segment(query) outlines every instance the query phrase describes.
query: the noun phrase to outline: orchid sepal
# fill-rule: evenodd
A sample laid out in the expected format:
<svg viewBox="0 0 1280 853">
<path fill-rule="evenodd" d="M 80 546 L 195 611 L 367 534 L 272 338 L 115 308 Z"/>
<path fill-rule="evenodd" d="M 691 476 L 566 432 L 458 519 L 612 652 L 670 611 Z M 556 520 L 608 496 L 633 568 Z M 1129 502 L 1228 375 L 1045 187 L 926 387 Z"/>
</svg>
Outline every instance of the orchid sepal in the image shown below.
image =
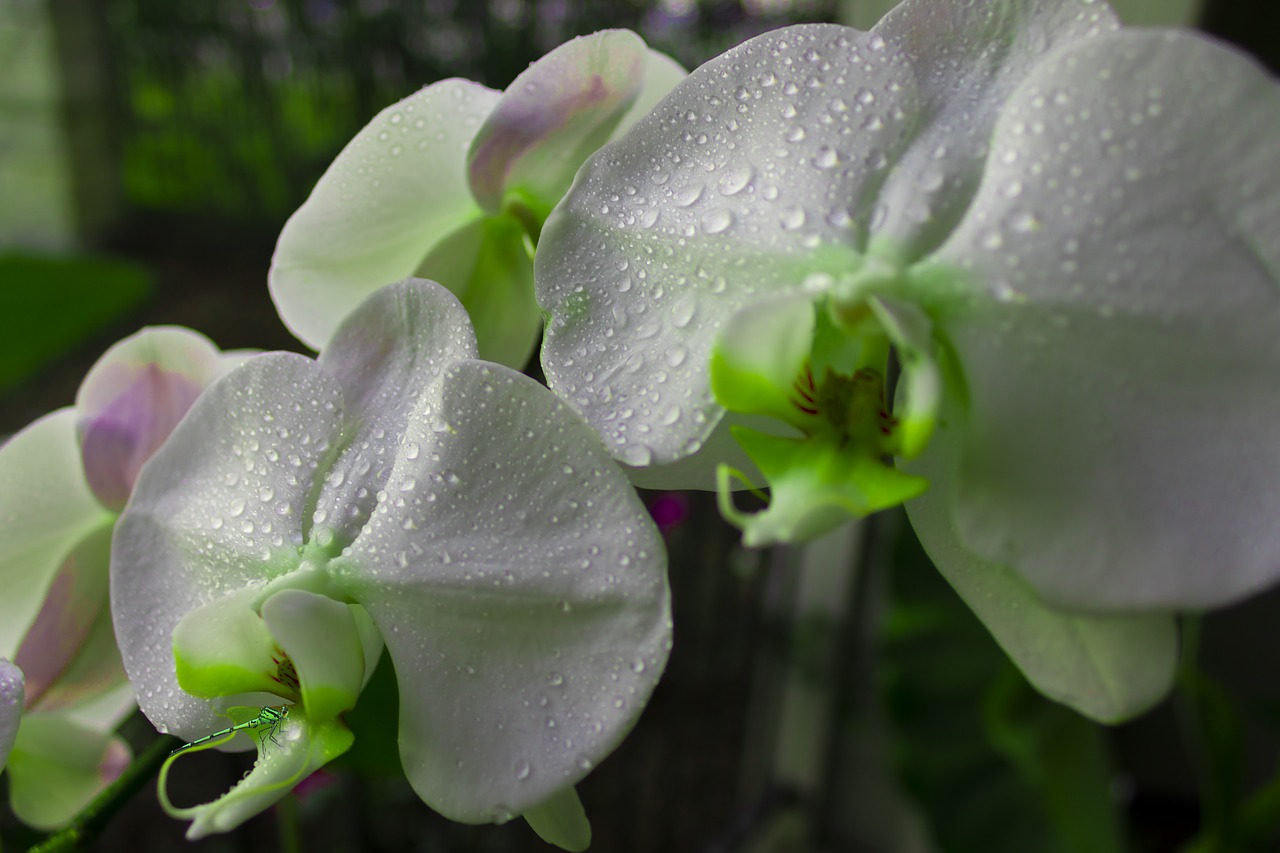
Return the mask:
<svg viewBox="0 0 1280 853">
<path fill-rule="evenodd" d="M 531 809 L 526 810 L 522 815 L 533 830 L 543 840 L 573 853 L 580 853 L 589 847 L 591 840 L 591 826 L 574 786 L 568 786 L 555 794 L 545 802 Z"/>
</svg>

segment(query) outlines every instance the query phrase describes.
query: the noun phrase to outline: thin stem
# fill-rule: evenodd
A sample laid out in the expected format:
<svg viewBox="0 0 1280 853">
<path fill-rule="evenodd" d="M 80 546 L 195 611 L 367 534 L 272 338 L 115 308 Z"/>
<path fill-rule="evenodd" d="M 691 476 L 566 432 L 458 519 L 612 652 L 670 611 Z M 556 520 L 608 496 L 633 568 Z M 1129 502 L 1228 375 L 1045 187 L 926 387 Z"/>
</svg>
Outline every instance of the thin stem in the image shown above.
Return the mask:
<svg viewBox="0 0 1280 853">
<path fill-rule="evenodd" d="M 279 847 L 280 853 L 301 853 L 301 837 L 299 826 L 298 806 L 297 799 L 289 793 L 275 805 L 275 816 L 277 824 Z"/>
<path fill-rule="evenodd" d="M 1182 619 L 1183 651 L 1178 679 L 1178 710 L 1186 748 L 1199 778 L 1201 809 L 1200 829 L 1196 837 L 1183 848 L 1184 853 L 1238 849 L 1238 808 L 1242 755 L 1238 717 L 1229 696 L 1199 668 L 1197 662 L 1202 624 L 1200 616 L 1190 615 Z"/>
<path fill-rule="evenodd" d="M 97 836 L 128 801 L 152 778 L 178 741 L 174 737 L 162 736 L 151 743 L 114 782 L 109 785 L 69 824 L 30 849 L 29 853 L 52 853 L 56 851 L 73 851 L 82 849 Z"/>
</svg>

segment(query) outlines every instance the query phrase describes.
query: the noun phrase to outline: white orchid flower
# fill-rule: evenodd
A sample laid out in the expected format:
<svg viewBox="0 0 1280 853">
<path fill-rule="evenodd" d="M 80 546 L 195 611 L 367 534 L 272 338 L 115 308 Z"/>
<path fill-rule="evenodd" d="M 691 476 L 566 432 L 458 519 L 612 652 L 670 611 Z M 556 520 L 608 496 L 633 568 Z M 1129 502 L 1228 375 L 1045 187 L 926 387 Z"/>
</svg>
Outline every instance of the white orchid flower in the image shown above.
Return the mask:
<svg viewBox="0 0 1280 853">
<path fill-rule="evenodd" d="M 379 113 L 336 158 L 307 201 L 284 226 L 273 260 L 268 283 L 282 320 L 299 339 L 318 350 L 324 347 L 343 318 L 379 287 L 415 274 L 438 281 L 455 293 L 471 314 L 482 357 L 519 368 L 530 358 L 542 320 L 534 298 L 531 241 L 536 241 L 545 217 L 567 189 L 582 161 L 603 143 L 627 129 L 684 76 L 684 70 L 628 30 L 611 30 L 571 40 L 532 64 L 503 94 L 464 79 L 435 82 Z"/>
<path fill-rule="evenodd" d="M 342 324 L 317 360 L 286 353 L 260 355 L 209 389 L 145 470 L 119 524 L 112 555 L 112 607 L 123 659 L 143 711 L 159 729 L 193 740 L 260 715 L 255 705 L 287 713 L 259 743 L 260 758 L 248 777 L 215 803 L 174 812 L 193 819 L 189 838 L 229 829 L 267 806 L 353 742 L 341 716 L 353 706 L 385 643 L 398 677 L 401 760 L 409 781 L 425 802 L 449 818 L 468 823 L 501 822 L 521 814 L 545 837 L 571 850 L 586 846 L 590 830 L 572 787 L 630 730 L 665 665 L 671 637 L 665 555 L 658 531 L 595 433 L 545 387 L 510 369 L 476 359 L 475 337 L 459 301 L 436 283 L 411 279 L 379 290 Z"/>
<path fill-rule="evenodd" d="M 207 384 L 244 358 L 239 354 L 222 354 L 204 337 L 181 327 L 147 328 L 111 347 L 90 370 L 80 387 L 75 404 L 35 421 L 0 448 L 0 573 L 5 595 L 0 598 L 0 655 L 19 671 L 16 694 L 12 676 L 2 677 L 7 708 L 20 716 L 16 729 L 0 726 L 0 743 L 6 730 L 16 738 L 6 750 L 11 809 L 31 826 L 48 829 L 66 823 L 123 770 L 130 760 L 129 747 L 112 732 L 136 706 L 112 634 L 108 600 L 109 555 L 113 526 L 131 492 L 140 468 L 163 442 Z"/>
<path fill-rule="evenodd" d="M 594 154 L 544 228 L 537 261 L 538 299 L 550 316 L 542 356 L 548 383 L 595 426 L 617 458 L 657 478 L 673 462 L 705 487 L 718 462 L 722 502 L 750 544 L 803 540 L 845 519 L 901 502 L 935 562 L 1041 690 L 1103 720 L 1127 717 L 1158 700 L 1171 681 L 1176 646 L 1171 611 L 1224 605 L 1264 588 L 1280 575 L 1280 384 L 1280 87 L 1252 60 L 1205 37 L 1178 31 L 1121 29 L 1105 3 L 1092 0 L 1015 0 L 995 4 L 906 0 L 869 32 L 828 25 L 793 26 L 752 39 L 696 70 L 622 139 Z M 751 516 L 732 505 L 731 480 L 754 480 L 745 454 L 772 488 L 767 510 Z M 732 423 L 733 432 L 742 447 L 732 461 L 723 449 Z M 891 351 L 902 369 L 890 406 Z"/>
</svg>

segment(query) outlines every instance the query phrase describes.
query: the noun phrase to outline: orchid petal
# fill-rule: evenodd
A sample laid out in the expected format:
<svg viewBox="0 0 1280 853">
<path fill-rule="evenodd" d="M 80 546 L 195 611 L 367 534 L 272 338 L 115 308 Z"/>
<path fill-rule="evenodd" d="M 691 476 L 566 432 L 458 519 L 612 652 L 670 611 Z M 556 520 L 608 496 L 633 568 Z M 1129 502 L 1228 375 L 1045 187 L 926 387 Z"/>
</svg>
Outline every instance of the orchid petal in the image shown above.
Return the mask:
<svg viewBox="0 0 1280 853">
<path fill-rule="evenodd" d="M 311 503 L 318 488 L 317 477 L 330 466 L 343 425 L 342 393 L 336 380 L 309 358 L 277 352 L 254 358 L 209 388 L 147 466 L 114 536 L 111 575 L 112 609 L 125 668 L 138 692 L 140 707 L 157 728 L 191 739 L 218 728 L 218 720 L 208 703 L 184 693 L 176 682 L 172 634 L 182 617 L 229 591 L 257 584 L 297 568 L 297 551 L 314 524 Z"/>
<path fill-rule="evenodd" d="M 726 412 L 698 450 L 671 463 L 638 467 L 622 466 L 630 482 L 638 488 L 656 490 L 715 490 L 719 465 L 725 464 L 737 471 L 742 482 L 735 481 L 735 487 L 746 488 L 763 485 L 764 480 L 754 463 L 733 437 L 733 429 L 744 426 L 764 433 L 794 435 L 795 431 L 771 418 Z"/>
<path fill-rule="evenodd" d="M 630 730 L 664 666 L 671 637 L 662 542 L 653 524 L 594 434 L 564 405 L 527 376 L 484 362 L 462 361 L 450 366 L 407 428 L 403 452 L 385 486 L 386 495 L 359 538 L 329 566 L 336 585 L 365 606 L 387 643 L 400 685 L 400 745 L 405 773 L 423 801 L 452 819 L 468 822 L 505 821 L 539 804 L 585 775 Z"/>
<path fill-rule="evenodd" d="M 243 694 L 265 693 L 295 702 L 299 697 L 296 684 L 282 684 L 280 677 L 280 652 L 275 638 L 254 605 L 260 590 L 248 587 L 217 598 L 187 613 L 172 630 L 175 677 L 183 692 L 206 699 L 230 696 L 238 704 L 237 697 Z"/>
<path fill-rule="evenodd" d="M 343 545 L 353 537 L 373 508 L 388 473 L 397 447 L 385 437 L 402 435 L 413 410 L 421 405 L 419 397 L 449 362 L 476 355 L 476 341 L 462 306 L 439 285 L 414 278 L 386 287 L 365 301 L 338 329 L 332 341 L 319 358 L 319 366 L 340 383 L 348 419 L 340 454 L 326 478 L 313 515 L 314 522 L 336 529 Z"/>
<path fill-rule="evenodd" d="M 218 349 L 204 336 L 180 327 L 146 328 L 112 346 L 88 372 L 76 396 L 77 424 L 85 473 L 91 489 L 104 506 L 115 511 L 122 509 L 130 494 L 139 469 L 170 434 L 204 388 L 225 369 Z"/>
<path fill-rule="evenodd" d="M 0 654 L 12 658 L 42 607 L 50 584 L 74 547 L 96 528 L 110 524 L 114 517 L 93 496 L 86 482 L 76 443 L 74 410 L 67 408 L 51 414 L 29 425 L 0 448 L 0 522 L 5 532 L 5 546 L 0 555 L 0 578 L 4 578 L 4 594 L 0 599 Z"/>
<path fill-rule="evenodd" d="M 933 305 L 938 327 L 960 366 L 953 387 L 966 401 L 950 428 L 961 436 L 933 452 L 955 455 L 954 525 L 966 548 L 984 560 L 1012 567 L 1054 604 L 1082 609 L 1184 609 L 1227 604 L 1272 583 L 1280 576 L 1280 457 L 1274 452 L 1276 423 L 1280 422 L 1280 183 L 1274 139 L 1280 135 L 1280 90 L 1260 67 L 1231 50 L 1191 35 L 1126 31 L 1080 43 L 1037 66 L 1009 101 L 996 128 L 987 174 L 968 218 L 917 277 L 916 290 Z"/>
<path fill-rule="evenodd" d="M 610 141 L 620 138 L 625 133 L 637 122 L 654 109 L 657 104 L 688 75 L 688 71 L 670 56 L 650 48 L 647 52 L 640 88 L 630 106 L 622 116 L 609 137 Z"/>
<path fill-rule="evenodd" d="M 85 642 L 100 613 L 109 610 L 107 587 L 110 555 L 111 525 L 105 522 L 81 541 L 68 555 L 50 585 L 41 609 L 25 635 L 14 657 L 14 662 L 25 674 L 28 704 L 34 704 L 58 681 L 84 647 Z"/>
<path fill-rule="evenodd" d="M 737 510 L 731 503 L 726 484 L 718 490 L 722 515 L 743 530 L 743 544 L 749 547 L 809 541 L 851 520 L 897 505 L 925 491 L 927 480 L 898 471 L 881 460 L 876 448 L 856 441 L 840 443 L 831 436 L 798 439 L 778 437 L 739 427 L 733 431 L 734 437 L 756 464 L 770 485 L 769 506 L 764 510 L 749 514 Z M 723 479 L 735 473 L 724 467 Z"/>
<path fill-rule="evenodd" d="M 1178 636 L 1173 616 L 1166 614 L 1088 614 L 1059 609 L 1044 602 L 1011 566 L 976 555 L 965 543 L 954 521 L 958 503 L 955 492 L 956 454 L 936 449 L 965 440 L 955 402 L 945 407 L 929 451 L 910 470 L 929 478 L 933 485 L 928 491 L 905 505 L 911 521 L 929 557 L 1035 687 L 1045 695 L 1099 721 L 1113 723 L 1133 718 L 1161 700 L 1173 685 L 1178 655 Z"/>
<path fill-rule="evenodd" d="M 888 13 L 871 32 L 907 54 L 920 86 L 921 108 L 915 120 L 912 142 L 890 172 L 877 198 L 881 213 L 871 241 L 906 260 L 915 260 L 942 241 L 965 212 L 981 176 L 992 129 L 1009 94 L 1047 54 L 1069 44 L 1115 29 L 1119 22 L 1104 3 L 1082 3 L 1077 0 L 1022 0 L 1012 3 L 961 4 L 921 0 L 905 0 Z"/>
<path fill-rule="evenodd" d="M 923 452 L 934 429 L 943 391 L 942 378 L 937 364 L 932 336 L 932 325 L 927 316 L 919 307 L 909 302 L 888 297 L 868 298 L 868 305 L 893 343 L 901 368 L 893 412 L 898 440 L 897 454 L 910 460 Z"/>
<path fill-rule="evenodd" d="M 39 829 L 50 830 L 63 826 L 85 808 L 99 792 L 119 776 L 132 760 L 130 750 L 123 740 L 105 731 L 78 723 L 61 714 L 32 714 L 24 715 L 8 764 L 10 808 L 23 823 Z"/>
<path fill-rule="evenodd" d="M 70 555 L 55 579 L 40 613 L 25 636 L 14 660 L 24 671 L 26 680 L 26 704 L 29 709 L 47 712 L 76 707 L 93 698 L 115 691 L 127 682 L 114 637 L 107 589 L 111 534 L 111 526 L 103 525 L 87 537 Z"/>
<path fill-rule="evenodd" d="M 121 678 L 115 685 L 81 696 L 73 703 L 68 703 L 57 708 L 55 712 L 78 724 L 104 732 L 111 732 L 118 728 L 123 721 L 138 709 L 131 685 L 123 675 L 123 669 L 121 665 Z M 49 701 L 48 696 L 56 695 L 56 690 L 46 695 L 45 704 Z M 113 647 L 112 651 L 118 660 L 118 652 Z"/>
<path fill-rule="evenodd" d="M 7 659 L 0 658 L 0 770 L 4 769 L 16 738 L 24 706 L 24 677 L 22 671 Z"/>
<path fill-rule="evenodd" d="M 85 638 L 79 652 L 53 685 L 40 695 L 36 703 L 27 702 L 32 710 L 46 712 L 69 713 L 90 725 L 113 730 L 122 720 L 136 709 L 136 703 L 116 645 L 111 613 L 105 599 Z"/>
<path fill-rule="evenodd" d="M 712 346 L 727 320 L 750 301 L 799 289 L 811 277 L 818 286 L 858 269 L 871 214 L 867 200 L 883 178 L 883 169 L 906 143 L 916 105 L 914 76 L 904 56 L 882 41 L 850 29 L 827 25 L 805 25 L 765 34 L 723 54 L 694 71 L 625 136 L 587 160 L 571 192 L 546 222 L 535 264 L 538 300 L 550 315 L 541 357 L 550 386 L 587 417 L 619 460 L 631 465 L 662 464 L 691 453 L 705 440 L 723 413 L 708 388 L 707 364 Z M 884 95 L 865 102 L 844 91 L 851 80 Z"/>
<path fill-rule="evenodd" d="M 415 274 L 434 245 L 481 214 L 466 184 L 466 152 L 476 130 L 498 100 L 498 93 L 474 83 L 457 79 L 438 82 L 383 110 L 341 152 L 317 184 L 309 199 L 287 222 L 279 238 L 269 275 L 270 291 L 285 324 L 302 342 L 322 350 L 343 318 L 379 287 Z M 444 282 L 453 289 L 466 282 Z"/>
<path fill-rule="evenodd" d="M 628 30 L 607 30 L 572 39 L 541 58 L 517 77 L 499 99 L 471 143 L 468 159 L 471 192 L 488 213 L 499 213 L 511 193 L 544 215 L 560 200 L 585 158 L 604 143 L 640 92 L 649 58 L 643 39 Z"/>
<path fill-rule="evenodd" d="M 534 297 L 534 274 L 532 256 L 522 229 L 515 220 L 508 218 L 490 218 L 484 222 L 484 237 L 473 275 L 461 300 L 474 326 L 481 358 L 518 369 L 527 365 L 534 350 L 542 328 L 542 315 Z"/>
</svg>

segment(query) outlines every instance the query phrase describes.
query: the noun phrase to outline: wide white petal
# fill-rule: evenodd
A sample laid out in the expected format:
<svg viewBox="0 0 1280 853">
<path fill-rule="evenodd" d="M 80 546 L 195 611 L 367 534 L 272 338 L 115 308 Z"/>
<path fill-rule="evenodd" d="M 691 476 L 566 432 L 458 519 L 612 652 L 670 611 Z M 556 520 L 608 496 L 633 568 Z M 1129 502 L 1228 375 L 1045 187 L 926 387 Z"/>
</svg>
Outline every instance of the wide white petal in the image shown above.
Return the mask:
<svg viewBox="0 0 1280 853">
<path fill-rule="evenodd" d="M 974 554 L 1017 570 L 1051 602 L 1082 608 L 1195 608 L 1225 604 L 1280 578 L 1280 384 L 1280 102 L 1280 86 L 1244 56 L 1195 35 L 1123 31 L 1082 42 L 1036 68 L 1010 100 L 997 126 L 984 182 L 966 220 L 930 262 L 916 271 L 916 290 L 932 302 L 940 336 L 960 366 L 947 391 L 965 398 L 949 428 L 960 437 L 929 452 L 958 454 L 954 517 L 961 540 Z M 967 292 L 945 294 L 965 280 Z"/>
<path fill-rule="evenodd" d="M 107 727 L 99 725 L 87 725 L 63 713 L 30 713 L 24 717 L 6 769 L 10 790 L 9 803 L 14 814 L 23 822 L 39 829 L 52 830 L 65 825 L 87 807 L 99 793 L 128 767 L 132 757 L 130 747 Z"/>
<path fill-rule="evenodd" d="M 272 297 L 286 326 L 301 340 L 318 351 L 325 346 L 342 319 L 378 288 L 414 274 L 432 247 L 481 213 L 467 185 L 466 152 L 477 130 L 500 94 L 470 81 L 454 79 L 435 83 L 383 110 L 346 146 L 319 181 L 306 203 L 289 219 L 280 235 L 268 279 Z"/>
<path fill-rule="evenodd" d="M 610 136 L 610 141 L 619 138 L 647 114 L 680 82 L 688 75 L 688 71 L 674 59 L 659 51 L 649 49 L 645 60 L 644 73 L 640 90 Z"/>
<path fill-rule="evenodd" d="M 186 694 L 177 685 L 172 648 L 173 627 L 189 612 L 226 593 L 278 576 L 296 567 L 298 548 L 311 530 L 314 495 L 342 433 L 342 393 L 334 379 L 310 359 L 284 352 L 255 357 L 210 387 L 143 470 L 131 500 L 116 527 L 112 550 L 111 581 L 112 614 L 125 668 L 137 692 L 140 707 L 158 729 L 192 739 L 222 727 L 209 703 Z"/>
<path fill-rule="evenodd" d="M 472 194 L 489 213 L 499 213 L 507 193 L 517 192 L 549 209 L 561 198 L 585 158 L 605 142 L 642 89 L 650 53 L 639 36 L 628 30 L 606 30 L 575 38 L 557 47 L 524 70 L 501 95 L 471 143 L 467 164 Z"/>
<path fill-rule="evenodd" d="M 694 71 L 623 137 L 591 157 L 543 231 L 535 266 L 538 299 L 549 316 L 541 358 L 550 386 L 587 417 L 616 457 L 630 465 L 665 463 L 698 450 L 723 413 L 708 390 L 707 365 L 711 347 L 728 316 L 756 299 L 801 288 L 810 273 L 844 274 L 856 270 L 871 218 L 869 199 L 907 139 L 915 106 L 914 78 L 904 57 L 888 44 L 857 31 L 829 25 L 806 25 L 768 33 L 729 51 Z"/>
<path fill-rule="evenodd" d="M 75 705 L 114 689 L 126 680 L 112 630 L 108 591 L 108 581 L 112 526 L 105 522 L 85 537 L 70 551 L 51 584 L 40 612 L 25 634 L 13 660 L 22 669 L 26 682 L 26 706 L 44 711 Z"/>
<path fill-rule="evenodd" d="M 872 241 L 883 245 L 883 252 L 911 260 L 936 247 L 955 225 L 971 201 L 981 175 L 993 127 L 1006 100 L 1032 68 L 1052 52 L 1074 42 L 1117 28 L 1119 22 L 1104 3 L 1075 0 L 1015 0 L 1011 2 L 971 3 L 905 0 L 888 13 L 872 31 L 908 55 L 919 85 L 920 103 L 910 146 L 903 151 L 877 196 L 878 213 Z"/>
<path fill-rule="evenodd" d="M 377 291 L 344 321 L 319 359 L 319 365 L 342 386 L 346 417 L 341 444 L 315 503 L 315 524 L 328 526 L 349 542 L 371 512 L 389 472 L 411 412 L 422 406 L 421 396 L 449 363 L 476 355 L 476 339 L 464 309 L 450 292 L 436 283 L 418 279 L 408 279 Z"/>
<path fill-rule="evenodd" d="M 365 607 L 386 640 L 399 680 L 401 757 L 408 779 L 425 802 L 450 818 L 466 822 L 502 821 L 524 812 L 585 775 L 630 730 L 664 666 L 671 638 L 663 543 L 647 514 L 595 435 L 563 404 L 535 382 L 508 369 L 473 360 L 450 366 L 421 417 L 413 419 L 383 499 L 360 537 L 329 568 L 337 583 Z"/>
</svg>

